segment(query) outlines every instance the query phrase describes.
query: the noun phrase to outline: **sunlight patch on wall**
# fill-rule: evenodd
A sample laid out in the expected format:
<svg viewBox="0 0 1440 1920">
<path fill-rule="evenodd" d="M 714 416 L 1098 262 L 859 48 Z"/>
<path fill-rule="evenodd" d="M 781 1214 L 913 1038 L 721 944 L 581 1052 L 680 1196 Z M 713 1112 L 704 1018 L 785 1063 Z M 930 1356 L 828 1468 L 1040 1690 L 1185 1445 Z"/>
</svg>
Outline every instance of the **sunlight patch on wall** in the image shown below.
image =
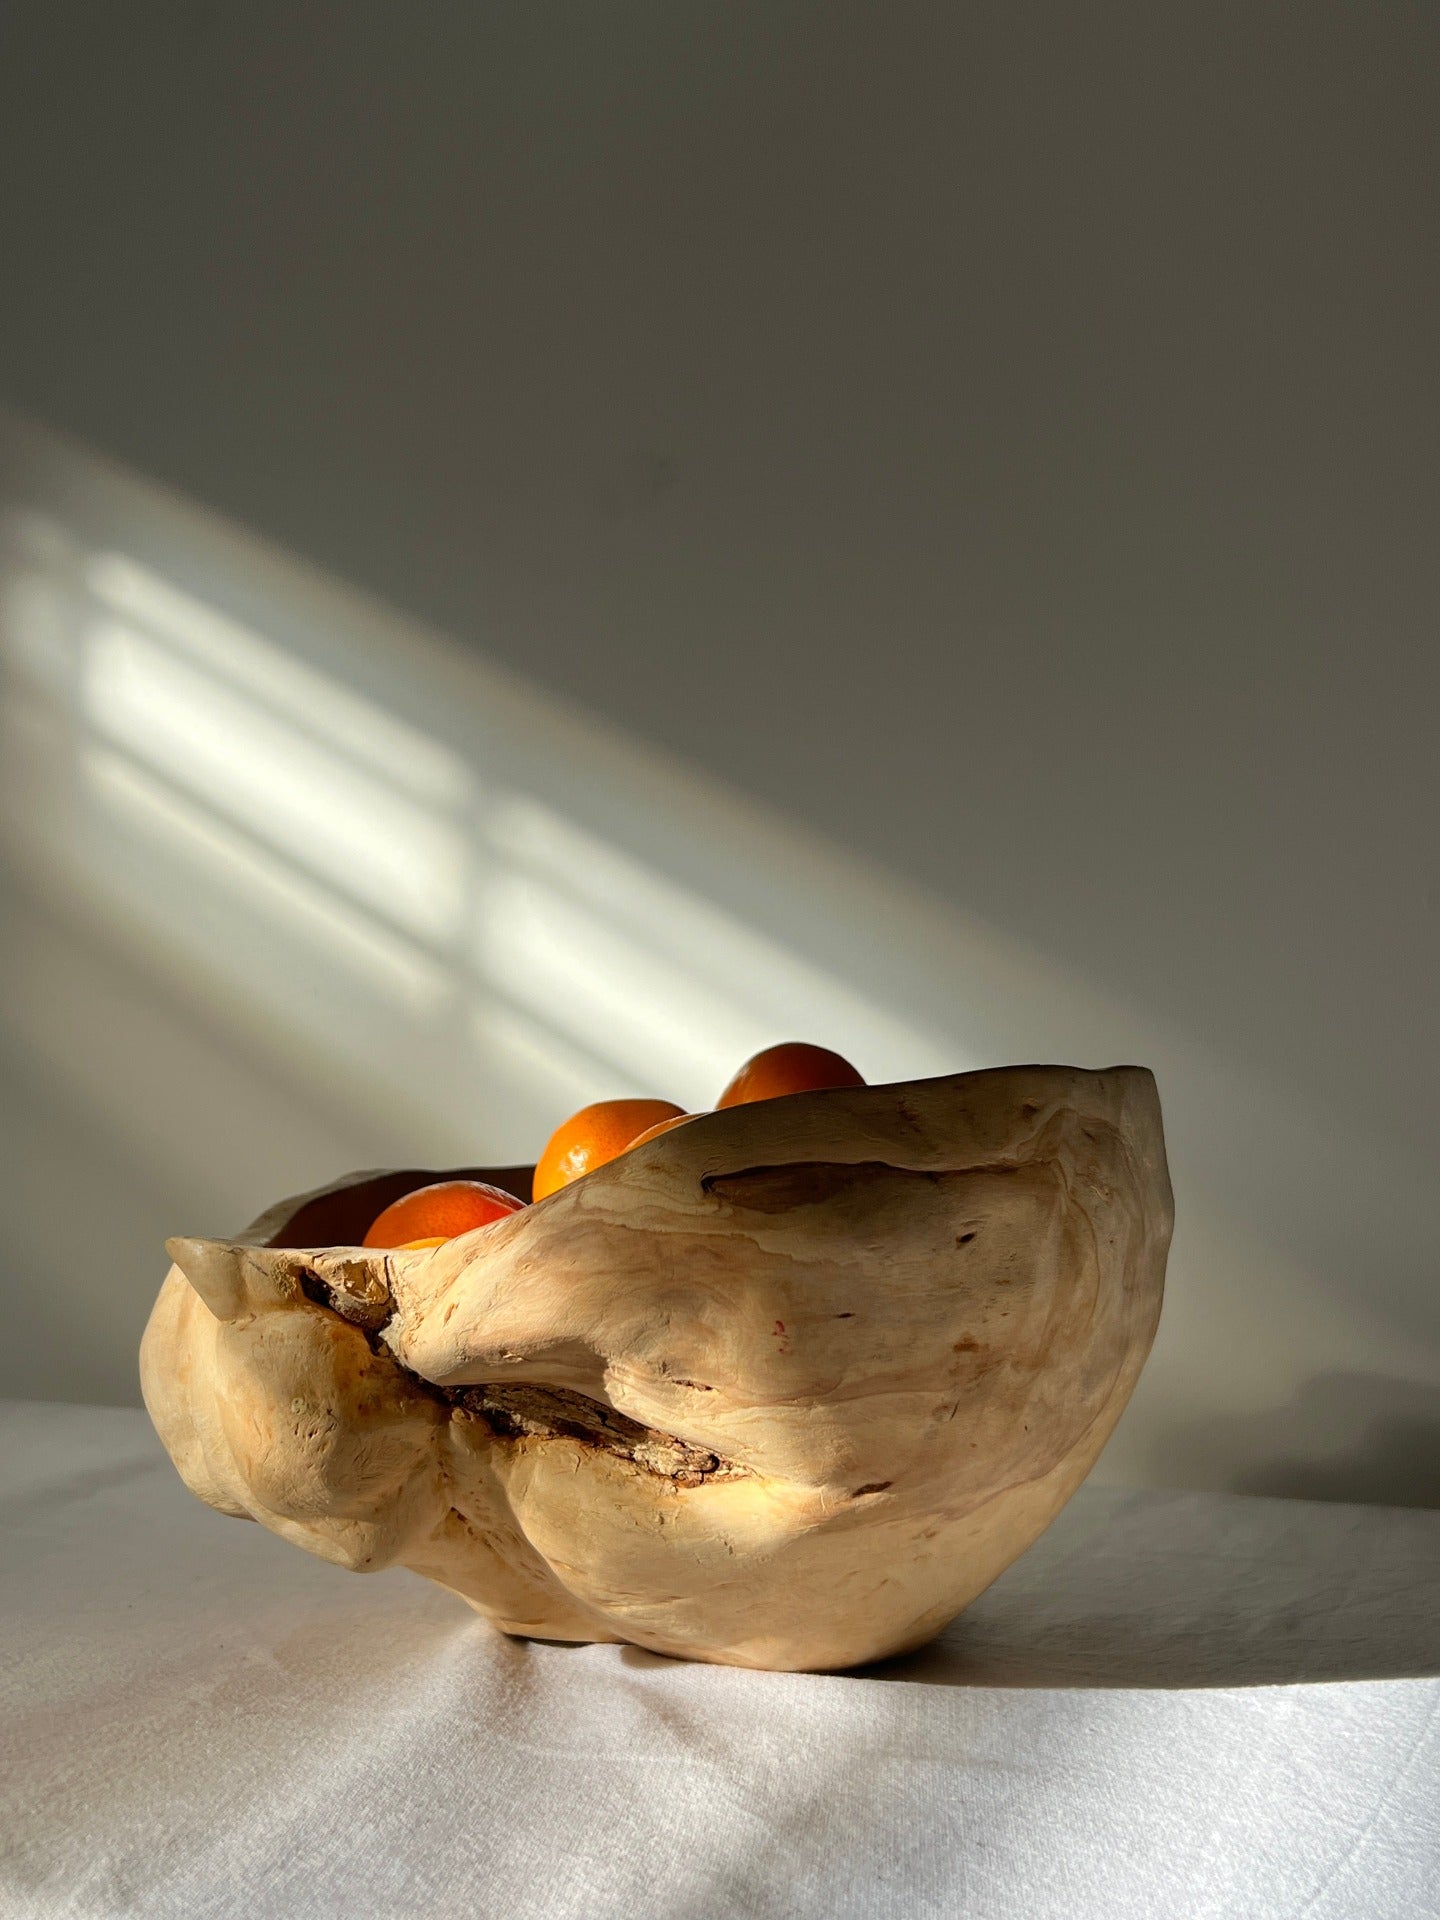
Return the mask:
<svg viewBox="0 0 1440 1920">
<path fill-rule="evenodd" d="M 173 930 L 182 930 L 187 906 L 195 903 L 194 885 L 217 884 L 233 893 L 246 910 L 284 932 L 285 939 L 302 941 L 330 967 L 358 974 L 368 988 L 416 1012 L 433 1007 L 446 996 L 446 970 L 421 949 L 397 936 L 388 927 L 336 898 L 221 821 L 211 817 L 122 756 L 97 748 L 86 748 L 81 755 L 81 773 L 97 804 L 130 830 L 147 839 L 180 884 L 165 919 Z"/>
<path fill-rule="evenodd" d="M 736 1065 L 775 1036 L 765 1021 L 734 995 L 727 995 L 619 929 L 604 916 L 540 879 L 518 874 L 491 882 L 481 902 L 476 950 L 482 973 L 519 1004 L 545 1016 L 569 1039 L 620 1061 L 648 1088 L 675 1088 L 673 1097 L 692 1107 L 711 1105 Z"/>
<path fill-rule="evenodd" d="M 922 1076 L 935 1069 L 936 1044 L 846 986 L 843 981 L 758 931 L 692 889 L 676 884 L 613 844 L 608 844 L 530 796 L 499 796 L 485 814 L 486 831 L 497 861 L 507 859 L 534 880 L 531 905 L 548 896 L 552 926 L 558 901 L 566 899 L 624 937 L 630 945 L 610 958 L 649 984 L 645 1004 L 657 1006 L 669 1025 L 688 1031 L 697 1019 L 715 1021 L 716 1050 L 688 1040 L 695 1063 L 713 1075 L 717 1057 L 732 1062 L 773 1041 L 802 1034 L 886 1064 L 886 1077 Z M 722 1069 L 721 1085 L 733 1067 Z"/>
<path fill-rule="evenodd" d="M 498 1062 L 502 1073 L 546 1097 L 554 1110 L 564 1113 L 600 1100 L 648 1094 L 653 1084 L 625 1067 L 601 1059 L 558 1035 L 546 1022 L 534 1018 L 483 990 L 469 1012 L 469 1032 L 478 1048 Z"/>
<path fill-rule="evenodd" d="M 937 1071 L 956 1062 L 841 978 L 705 896 L 703 848 L 678 847 L 692 884 L 682 884 L 574 817 L 575 772 L 538 728 L 517 728 L 513 712 L 476 714 L 485 771 L 402 710 L 409 686 L 397 682 L 394 712 L 373 698 L 385 657 L 364 655 L 364 691 L 306 657 L 303 630 L 282 641 L 257 631 L 132 556 L 27 509 L 0 528 L 0 697 L 9 741 L 4 828 L 9 845 L 45 889 L 58 886 L 151 964 L 162 996 L 180 983 L 174 1017 L 236 1023 L 237 1044 L 332 1061 L 335 1097 L 358 1088 L 377 1114 L 405 1102 L 461 1141 L 475 1132 L 523 1156 L 569 1109 L 603 1097 L 648 1092 L 704 1108 L 748 1054 L 778 1039 L 801 1036 L 838 1047 L 878 1078 Z"/>
<path fill-rule="evenodd" d="M 407 931 L 439 943 L 453 937 L 462 922 L 468 846 L 459 826 L 293 725 L 137 632 L 104 621 L 86 635 L 81 684 L 81 710 L 93 729 L 302 867 Z"/>
<path fill-rule="evenodd" d="M 309 733 L 328 742 L 347 758 L 369 766 L 424 801 L 441 808 L 463 807 L 474 791 L 474 778 L 463 761 L 423 732 L 266 639 L 125 556 L 103 551 L 83 562 L 83 580 L 97 601 L 142 628 L 179 646 L 193 660 L 233 686 L 248 691 L 278 713 L 299 721 Z"/>
</svg>

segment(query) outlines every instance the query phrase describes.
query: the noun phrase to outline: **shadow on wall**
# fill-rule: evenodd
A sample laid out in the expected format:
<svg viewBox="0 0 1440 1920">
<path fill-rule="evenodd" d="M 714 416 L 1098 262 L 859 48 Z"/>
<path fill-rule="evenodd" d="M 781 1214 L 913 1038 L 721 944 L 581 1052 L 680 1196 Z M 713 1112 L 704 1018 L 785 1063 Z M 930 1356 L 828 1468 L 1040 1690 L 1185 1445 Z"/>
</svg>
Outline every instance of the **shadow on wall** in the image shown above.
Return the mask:
<svg viewBox="0 0 1440 1920">
<path fill-rule="evenodd" d="M 1184 1426 L 1167 1445 L 1157 1448 L 1157 1466 L 1183 1481 L 1212 1458 L 1239 1458 L 1245 1463 L 1225 1476 L 1231 1490 L 1250 1494 L 1325 1501 L 1440 1508 L 1440 1392 L 1424 1382 L 1366 1373 L 1331 1372 L 1315 1376 L 1286 1405 L 1256 1413 Z"/>
</svg>

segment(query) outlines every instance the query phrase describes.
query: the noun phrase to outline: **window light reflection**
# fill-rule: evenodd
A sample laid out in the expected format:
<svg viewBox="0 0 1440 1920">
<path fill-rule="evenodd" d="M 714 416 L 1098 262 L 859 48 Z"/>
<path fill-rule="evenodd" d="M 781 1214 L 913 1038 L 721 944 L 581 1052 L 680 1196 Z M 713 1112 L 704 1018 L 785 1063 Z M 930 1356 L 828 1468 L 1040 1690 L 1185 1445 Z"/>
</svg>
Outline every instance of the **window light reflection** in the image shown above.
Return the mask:
<svg viewBox="0 0 1440 1920">
<path fill-rule="evenodd" d="M 468 848 L 459 828 L 383 779 L 361 769 L 146 637 L 110 622 L 97 627 L 86 646 L 82 686 L 82 709 L 94 729 L 257 836 L 387 919 L 423 937 L 444 942 L 459 929 L 463 905 Z"/>
<path fill-rule="evenodd" d="M 481 901 L 478 952 L 482 972 L 518 1003 L 544 1015 L 570 1039 L 590 1047 L 602 1038 L 609 1057 L 618 1058 L 647 1086 L 674 1088 L 672 1097 L 690 1107 L 708 1107 L 737 1065 L 773 1037 L 772 1029 L 737 1000 L 692 977 L 672 961 L 616 929 L 604 917 L 541 880 L 517 874 L 491 883 Z"/>
<path fill-rule="evenodd" d="M 286 938 L 303 941 L 332 968 L 357 974 L 381 995 L 418 1011 L 436 1005 L 445 995 L 447 974 L 429 955 L 286 866 L 241 833 L 211 817 L 119 754 L 89 747 L 81 755 L 81 772 L 93 797 L 117 822 L 149 840 L 187 886 L 173 898 L 174 927 L 183 934 L 185 912 L 202 906 L 205 888 L 222 887 L 269 926 L 283 928 Z"/>
<path fill-rule="evenodd" d="M 779 1037 L 835 1035 L 834 1045 L 886 1064 L 887 1078 L 920 1077 L 933 1070 L 936 1044 L 700 894 L 673 882 L 529 796 L 501 796 L 486 815 L 494 857 L 549 883 L 631 938 L 627 952 L 613 955 L 624 979 L 646 977 L 659 1002 L 683 1027 L 697 1019 L 715 1022 L 716 1048 L 697 1052 L 708 1073 L 723 1058 L 722 1085 L 737 1061 Z M 487 915 L 492 943 L 521 945 L 494 911 Z M 544 897 L 532 890 L 532 904 Z"/>
<path fill-rule="evenodd" d="M 348 756 L 381 771 L 389 781 L 438 806 L 458 806 L 470 797 L 475 782 L 466 764 L 432 738 L 266 639 L 122 555 L 101 552 L 83 566 L 85 584 L 102 605 L 128 617 L 128 622 L 179 645 L 193 660 L 286 715 Z"/>
<path fill-rule="evenodd" d="M 930 1072 L 955 1060 L 841 979 L 572 817 L 589 778 L 540 723 L 518 724 L 515 708 L 484 711 L 486 767 L 322 668 L 315 656 L 344 657 L 343 635 L 307 650 L 261 634 L 125 553 L 23 512 L 0 530 L 0 643 L 11 766 L 6 770 L 6 832 L 24 842 L 30 868 L 166 959 L 169 978 L 182 963 L 207 1019 L 243 1018 L 245 1032 L 332 1063 L 334 1087 L 368 1085 L 377 1111 L 435 1114 L 441 1134 L 507 1155 L 535 1148 L 567 1110 L 606 1096 L 651 1092 L 704 1108 L 747 1054 L 782 1037 L 807 1037 L 849 1053 L 874 1077 Z M 382 680 L 379 655 L 368 661 L 368 688 Z"/>
</svg>

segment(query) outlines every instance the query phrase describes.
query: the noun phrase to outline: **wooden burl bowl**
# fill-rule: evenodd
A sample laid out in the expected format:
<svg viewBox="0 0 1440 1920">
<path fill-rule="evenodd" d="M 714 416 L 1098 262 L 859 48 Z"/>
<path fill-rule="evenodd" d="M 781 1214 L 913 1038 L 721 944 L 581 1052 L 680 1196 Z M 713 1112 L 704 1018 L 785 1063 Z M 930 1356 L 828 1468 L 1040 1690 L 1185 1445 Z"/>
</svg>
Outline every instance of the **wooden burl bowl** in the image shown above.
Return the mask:
<svg viewBox="0 0 1440 1920">
<path fill-rule="evenodd" d="M 156 1428 L 188 1486 L 201 1498 L 353 1570 L 402 1564 L 450 1588 L 507 1633 L 570 1641 L 627 1641 L 669 1655 L 752 1667 L 835 1670 L 920 1646 L 981 1592 L 1045 1527 L 1091 1467 L 1133 1389 L 1157 1325 L 1172 1215 L 1158 1098 L 1148 1070 L 1021 1066 L 905 1083 L 795 1095 L 704 1115 L 641 1146 L 533 1206 L 425 1252 L 368 1252 L 355 1243 L 388 1201 L 443 1174 L 424 1170 L 364 1175 L 277 1205 L 238 1240 L 179 1239 L 141 1348 L 142 1386 Z M 465 1170 L 528 1195 L 530 1169 Z"/>
</svg>

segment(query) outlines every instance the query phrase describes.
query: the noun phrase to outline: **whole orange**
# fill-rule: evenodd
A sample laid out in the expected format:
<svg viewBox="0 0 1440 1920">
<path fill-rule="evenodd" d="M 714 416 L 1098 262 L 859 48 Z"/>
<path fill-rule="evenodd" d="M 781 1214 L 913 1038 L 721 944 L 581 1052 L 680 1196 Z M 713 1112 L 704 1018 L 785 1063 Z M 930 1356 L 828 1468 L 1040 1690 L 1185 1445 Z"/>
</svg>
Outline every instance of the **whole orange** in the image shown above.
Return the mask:
<svg viewBox="0 0 1440 1920">
<path fill-rule="evenodd" d="M 785 1095 L 828 1088 L 865 1086 L 863 1076 L 845 1059 L 833 1051 L 807 1043 L 789 1042 L 770 1047 L 754 1055 L 733 1077 L 716 1102 L 719 1109 Z"/>
<path fill-rule="evenodd" d="M 581 1109 L 564 1122 L 550 1138 L 536 1166 L 533 1189 L 536 1202 L 619 1156 L 635 1143 L 638 1137 L 662 1122 L 686 1117 L 684 1110 L 671 1101 L 637 1098 L 601 1101 Z"/>
<path fill-rule="evenodd" d="M 418 1242 L 431 1246 L 521 1210 L 525 1203 L 514 1195 L 487 1183 L 462 1179 L 434 1183 L 404 1195 L 381 1212 L 368 1229 L 362 1244 L 369 1248 L 397 1249 Z"/>
</svg>

